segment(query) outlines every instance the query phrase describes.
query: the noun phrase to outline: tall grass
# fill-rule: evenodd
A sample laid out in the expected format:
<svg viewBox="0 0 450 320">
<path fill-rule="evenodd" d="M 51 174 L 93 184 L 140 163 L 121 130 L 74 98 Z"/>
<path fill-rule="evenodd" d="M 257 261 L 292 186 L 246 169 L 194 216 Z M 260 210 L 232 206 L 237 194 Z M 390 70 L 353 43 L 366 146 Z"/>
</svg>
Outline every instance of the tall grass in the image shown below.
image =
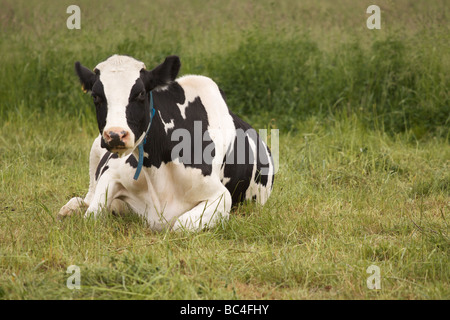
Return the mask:
<svg viewBox="0 0 450 320">
<path fill-rule="evenodd" d="M 439 70 L 440 59 L 435 56 L 424 56 L 422 52 L 411 54 L 412 49 L 407 42 L 394 35 L 382 40 L 377 40 L 367 49 L 363 49 L 358 40 L 343 44 L 333 52 L 326 52 L 318 48 L 318 44 L 307 35 L 299 34 L 290 39 L 273 39 L 255 32 L 246 37 L 236 51 L 214 58 L 208 67 L 212 74 L 230 95 L 230 105 L 236 108 L 239 113 L 258 118 L 260 113 L 276 116 L 279 126 L 284 129 L 292 128 L 293 122 L 300 117 L 304 119 L 314 114 L 327 115 L 342 111 L 358 114 L 370 127 L 381 126 L 385 131 L 393 133 L 412 130 L 419 140 L 426 134 L 444 136 L 448 135 L 450 108 L 448 89 L 450 84 L 448 75 Z"/>
</svg>

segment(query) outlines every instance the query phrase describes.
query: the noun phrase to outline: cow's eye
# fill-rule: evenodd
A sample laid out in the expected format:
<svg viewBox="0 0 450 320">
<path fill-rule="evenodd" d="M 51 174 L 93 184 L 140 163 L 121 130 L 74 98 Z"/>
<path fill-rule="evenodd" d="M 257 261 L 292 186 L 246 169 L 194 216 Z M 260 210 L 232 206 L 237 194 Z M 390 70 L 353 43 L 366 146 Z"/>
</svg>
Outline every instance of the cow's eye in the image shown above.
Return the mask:
<svg viewBox="0 0 450 320">
<path fill-rule="evenodd" d="M 94 104 L 98 104 L 102 102 L 102 101 L 101 97 L 97 95 L 92 93 L 92 97 L 93 97 Z"/>
<path fill-rule="evenodd" d="M 144 101 L 146 96 L 146 92 L 145 91 L 141 91 L 143 92 L 140 92 L 138 96 L 135 98 L 140 101 Z"/>
</svg>

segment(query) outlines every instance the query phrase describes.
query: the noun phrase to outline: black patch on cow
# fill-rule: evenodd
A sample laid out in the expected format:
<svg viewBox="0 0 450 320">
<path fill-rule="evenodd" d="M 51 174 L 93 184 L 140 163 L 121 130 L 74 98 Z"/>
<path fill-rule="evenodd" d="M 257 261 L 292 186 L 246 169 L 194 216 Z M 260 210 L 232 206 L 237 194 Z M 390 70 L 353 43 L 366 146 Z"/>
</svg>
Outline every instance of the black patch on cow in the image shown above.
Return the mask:
<svg viewBox="0 0 450 320">
<path fill-rule="evenodd" d="M 135 137 L 135 142 L 140 138 L 142 134 L 146 132 L 150 118 L 150 103 L 149 94 L 146 92 L 144 84 L 141 78 L 138 78 L 132 88 L 130 92 L 128 100 L 128 104 L 126 107 L 126 117 L 127 123 L 129 127 L 132 131 Z"/>
<path fill-rule="evenodd" d="M 264 185 L 262 186 L 266 186 L 268 182 L 268 175 L 266 174 L 262 174 L 262 169 L 264 168 L 267 170 L 270 165 L 273 165 L 270 163 L 271 159 L 269 159 L 267 153 L 270 157 L 270 152 L 269 150 L 264 144 L 261 138 L 258 137 L 257 141 L 255 141 L 255 145 L 257 146 L 257 150 L 256 165 L 257 166 L 255 175 L 254 180 L 255 182 Z"/>
<path fill-rule="evenodd" d="M 110 159 L 114 159 L 118 158 L 118 155 L 110 152 L 106 152 L 103 156 L 102 158 L 97 166 L 95 176 L 95 180 L 98 180 L 101 175 L 108 170 L 109 166 L 106 164 L 108 163 Z"/>
<path fill-rule="evenodd" d="M 259 184 L 266 186 L 268 182 L 268 176 L 261 174 L 263 168 L 267 168 L 271 163 L 271 159 L 268 159 L 266 153 L 261 150 L 261 153 L 259 148 L 266 148 L 270 156 L 270 151 L 263 143 L 256 131 L 247 123 L 229 111 L 233 119 L 237 133 L 240 129 L 241 137 L 242 140 L 242 132 L 246 132 L 244 143 L 238 141 L 238 133 L 233 144 L 232 149 L 228 150 L 227 155 L 224 172 L 224 178 L 230 179 L 225 185 L 232 195 L 232 201 L 234 205 L 245 200 L 245 194 L 250 184 L 255 163 L 256 163 L 256 171 L 254 181 Z M 256 153 L 256 159 L 254 159 L 253 152 L 250 146 L 249 139 L 252 139 L 254 144 L 257 148 Z M 244 164 L 242 160 L 245 159 Z"/>
<path fill-rule="evenodd" d="M 96 68 L 93 72 L 87 68 L 81 65 L 81 63 L 77 61 L 75 64 L 75 70 L 79 78 L 83 90 L 87 92 L 91 92 L 94 104 L 96 108 L 97 121 L 100 134 L 101 134 L 106 124 L 107 108 L 107 103 L 103 85 L 99 79 L 100 75 L 100 71 Z M 106 147 L 106 146 L 103 140 L 102 141 L 101 147 Z"/>
<path fill-rule="evenodd" d="M 174 82 L 169 85 L 167 90 L 161 91 L 153 91 L 153 97 L 155 114 L 145 143 L 144 150 L 149 156 L 144 158 L 144 166 L 147 167 L 154 166 L 158 168 L 161 166 L 161 163 L 167 163 L 171 161 L 171 155 L 172 143 L 170 137 L 170 131 L 166 135 L 163 122 L 170 122 L 170 119 L 181 117 L 180 111 L 177 105 L 184 103 L 185 99 L 184 91 L 178 83 Z M 137 162 L 136 159 L 132 160 L 130 156 L 130 163 L 133 167 L 137 167 Z"/>
<path fill-rule="evenodd" d="M 137 168 L 138 164 L 138 162 L 134 156 L 132 155 L 131 155 L 127 158 L 126 163 L 127 163 L 133 167 L 133 168 Z"/>
<path fill-rule="evenodd" d="M 104 173 L 105 172 L 109 169 L 109 167 L 107 164 L 103 169 L 101 173 L 102 176 Z"/>
<path fill-rule="evenodd" d="M 236 137 L 234 142 L 227 152 L 225 167 L 224 172 L 224 177 L 230 179 L 225 185 L 231 194 L 232 198 L 232 204 L 234 205 L 245 200 L 245 194 L 250 184 L 253 168 L 253 163 L 249 161 L 246 155 L 249 154 L 250 148 L 248 136 L 245 136 L 244 145 L 245 150 L 239 149 L 237 144 L 243 144 L 238 142 L 238 137 Z M 241 129 L 245 131 L 252 128 L 251 126 L 236 116 L 230 111 L 230 115 L 232 116 L 234 123 L 236 129 Z M 240 157 L 244 154 L 245 156 L 245 162 L 241 163 L 242 158 Z"/>
<path fill-rule="evenodd" d="M 94 103 L 96 109 L 96 113 L 98 125 L 98 128 L 101 135 L 106 124 L 106 119 L 108 111 L 106 98 L 103 85 L 101 81 L 97 80 L 93 86 L 91 95 L 92 95 Z M 104 142 L 102 138 L 102 147 L 104 147 Z"/>
<path fill-rule="evenodd" d="M 103 156 L 98 165 L 97 166 L 95 177 L 96 180 L 98 180 L 101 170 L 101 168 L 105 165 L 109 158 L 111 153 L 107 152 L 103 155 Z"/>
</svg>

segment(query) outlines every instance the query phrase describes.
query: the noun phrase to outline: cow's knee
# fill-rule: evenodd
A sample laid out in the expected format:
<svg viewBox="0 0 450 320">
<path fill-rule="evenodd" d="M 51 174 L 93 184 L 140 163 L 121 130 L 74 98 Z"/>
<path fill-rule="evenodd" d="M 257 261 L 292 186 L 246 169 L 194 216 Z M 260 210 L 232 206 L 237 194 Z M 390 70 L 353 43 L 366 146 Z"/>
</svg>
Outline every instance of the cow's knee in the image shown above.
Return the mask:
<svg viewBox="0 0 450 320">
<path fill-rule="evenodd" d="M 117 195 L 123 187 L 120 183 L 106 174 L 101 177 L 101 178 L 98 182 L 90 203 L 85 213 L 85 218 L 91 217 L 96 218 L 104 212 L 112 210 L 116 210 L 122 212 L 124 207 L 121 200 L 117 199 Z"/>
<path fill-rule="evenodd" d="M 175 231 L 199 231 L 206 228 L 211 228 L 219 224 L 220 222 L 228 219 L 231 208 L 232 200 L 230 193 L 227 191 L 200 203 L 192 209 L 181 215 L 175 222 L 172 228 Z"/>
</svg>

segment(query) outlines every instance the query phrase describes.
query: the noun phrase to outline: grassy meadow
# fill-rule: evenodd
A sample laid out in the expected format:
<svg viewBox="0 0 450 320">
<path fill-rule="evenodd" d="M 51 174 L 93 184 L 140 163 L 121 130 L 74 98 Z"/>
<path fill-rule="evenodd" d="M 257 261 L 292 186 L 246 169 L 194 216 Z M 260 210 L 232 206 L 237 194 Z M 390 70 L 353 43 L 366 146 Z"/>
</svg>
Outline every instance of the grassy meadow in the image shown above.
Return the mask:
<svg viewBox="0 0 450 320">
<path fill-rule="evenodd" d="M 450 147 L 449 143 L 450 113 L 450 10 L 444 1 L 333 1 L 329 0 L 189 1 L 49 1 L 0 0 L 0 299 L 450 299 L 450 263 Z M 193 234 L 151 232 L 138 217 L 107 215 L 95 221 L 76 216 L 58 222 L 57 211 L 73 196 L 85 196 L 89 185 L 88 164 L 90 146 L 98 132 L 92 100 L 82 92 L 73 68 L 76 60 L 91 68 L 114 53 L 130 55 L 146 63 L 148 70 L 163 61 L 166 55 L 178 54 L 182 61 L 181 74 L 202 74 L 212 77 L 226 93 L 229 108 L 256 128 L 280 129 L 279 168 L 270 200 L 262 207 L 249 203 L 235 208 L 229 220 L 216 228 Z M 368 30 L 366 8 L 374 3 L 381 7 L 381 30 Z M 75 3 L 81 8 L 81 30 L 67 30 L 68 6 Z M 81 290 L 69 290 L 66 285 L 69 265 L 80 266 Z M 368 266 L 380 267 L 381 290 L 367 288 Z"/>
</svg>

